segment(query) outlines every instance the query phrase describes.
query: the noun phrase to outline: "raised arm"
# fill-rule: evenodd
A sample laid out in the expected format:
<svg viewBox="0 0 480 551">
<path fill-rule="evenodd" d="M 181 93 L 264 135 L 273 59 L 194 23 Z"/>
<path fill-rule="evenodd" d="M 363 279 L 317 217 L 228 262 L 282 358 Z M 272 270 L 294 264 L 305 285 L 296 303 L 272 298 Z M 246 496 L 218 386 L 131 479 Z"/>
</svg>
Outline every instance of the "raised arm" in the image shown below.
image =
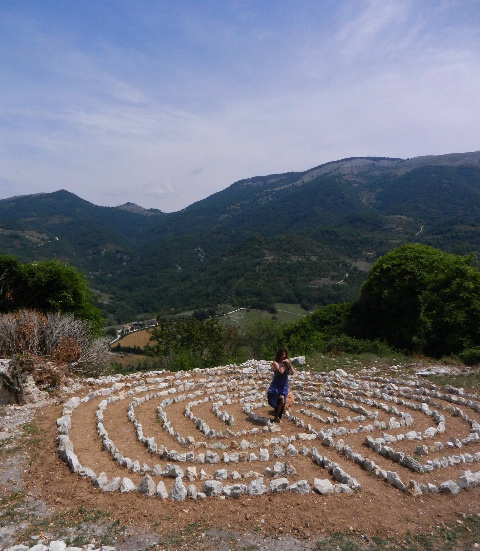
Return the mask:
<svg viewBox="0 0 480 551">
<path fill-rule="evenodd" d="M 285 366 L 280 363 L 273 361 L 271 367 L 271 371 L 273 372 L 277 372 L 281 374 L 283 374 L 285 371 Z"/>
<path fill-rule="evenodd" d="M 295 371 L 295 370 L 289 359 L 285 359 L 283 363 L 284 363 L 287 368 L 288 366 L 288 372 L 291 376 Z"/>
</svg>

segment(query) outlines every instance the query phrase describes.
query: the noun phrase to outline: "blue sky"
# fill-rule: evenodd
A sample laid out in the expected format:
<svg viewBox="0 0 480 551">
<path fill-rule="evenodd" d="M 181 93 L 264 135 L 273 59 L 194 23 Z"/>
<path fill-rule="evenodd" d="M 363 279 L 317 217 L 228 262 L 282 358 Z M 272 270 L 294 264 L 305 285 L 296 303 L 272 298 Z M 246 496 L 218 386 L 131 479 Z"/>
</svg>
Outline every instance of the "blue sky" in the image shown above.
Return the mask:
<svg viewBox="0 0 480 551">
<path fill-rule="evenodd" d="M 353 156 L 409 157 L 480 150 L 480 0 L 133 0 L 0 0 L 0 198 L 66 189 L 97 205 L 115 206 L 129 201 L 168 212 L 179 210 L 246 177 L 307 169 L 325 162 Z"/>
</svg>

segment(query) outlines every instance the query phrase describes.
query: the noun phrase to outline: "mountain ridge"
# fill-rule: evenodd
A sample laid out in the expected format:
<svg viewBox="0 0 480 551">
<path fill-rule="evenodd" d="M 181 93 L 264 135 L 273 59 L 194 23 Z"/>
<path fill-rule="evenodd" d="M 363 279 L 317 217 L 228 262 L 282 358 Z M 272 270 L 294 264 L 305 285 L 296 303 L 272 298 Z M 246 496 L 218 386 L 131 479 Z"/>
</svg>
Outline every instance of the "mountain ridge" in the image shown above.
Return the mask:
<svg viewBox="0 0 480 551">
<path fill-rule="evenodd" d="M 97 206 L 66 190 L 22 196 L 0 200 L 0 253 L 16 255 L 22 262 L 56 257 L 79 268 L 87 275 L 100 304 L 111 321 L 131 319 L 137 314 L 209 307 L 221 303 L 248 306 L 254 304 L 268 306 L 275 302 L 298 302 L 309 308 L 330 302 L 354 299 L 369 267 L 377 257 L 404 242 L 418 241 L 452 252 L 480 252 L 480 155 L 480 151 L 405 159 L 382 157 L 352 157 L 323 164 L 307 170 L 242 179 L 178 212 L 168 213 L 128 203 L 114 207 Z"/>
</svg>

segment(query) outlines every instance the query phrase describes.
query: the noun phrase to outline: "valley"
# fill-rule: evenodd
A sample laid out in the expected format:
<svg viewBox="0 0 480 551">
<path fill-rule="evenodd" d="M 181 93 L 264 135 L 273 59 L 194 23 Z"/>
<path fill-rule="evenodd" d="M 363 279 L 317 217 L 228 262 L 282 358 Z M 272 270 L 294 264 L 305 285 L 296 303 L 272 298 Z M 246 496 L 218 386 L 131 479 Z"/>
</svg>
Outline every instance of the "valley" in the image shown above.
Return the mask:
<svg viewBox="0 0 480 551">
<path fill-rule="evenodd" d="M 0 200 L 0 252 L 15 256 L 23 262 L 55 258 L 75 266 L 87 276 L 97 303 L 103 311 L 107 325 L 230 304 L 232 309 L 245 308 L 272 310 L 275 303 L 299 304 L 306 311 L 331 303 L 356 300 L 367 271 L 378 257 L 403 243 L 418 242 L 461 255 L 480 252 L 480 152 L 402 159 L 372 157 L 343 159 L 300 172 L 255 177 L 240 181 L 178 212 L 167 213 L 130 204 L 113 207 L 96 206 L 64 190 Z"/>
</svg>

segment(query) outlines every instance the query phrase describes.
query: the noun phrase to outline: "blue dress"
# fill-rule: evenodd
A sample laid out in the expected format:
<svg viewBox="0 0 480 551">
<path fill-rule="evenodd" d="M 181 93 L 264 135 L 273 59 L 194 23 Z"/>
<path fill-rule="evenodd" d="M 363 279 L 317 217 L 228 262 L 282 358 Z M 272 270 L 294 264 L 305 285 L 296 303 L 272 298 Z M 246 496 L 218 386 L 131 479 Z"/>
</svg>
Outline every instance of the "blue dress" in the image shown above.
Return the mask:
<svg viewBox="0 0 480 551">
<path fill-rule="evenodd" d="M 289 371 L 287 367 L 283 374 L 275 370 L 273 378 L 267 393 L 267 397 L 269 405 L 275 409 L 277 408 L 279 399 L 283 394 L 285 403 L 287 398 L 288 392 L 288 375 Z"/>
</svg>

